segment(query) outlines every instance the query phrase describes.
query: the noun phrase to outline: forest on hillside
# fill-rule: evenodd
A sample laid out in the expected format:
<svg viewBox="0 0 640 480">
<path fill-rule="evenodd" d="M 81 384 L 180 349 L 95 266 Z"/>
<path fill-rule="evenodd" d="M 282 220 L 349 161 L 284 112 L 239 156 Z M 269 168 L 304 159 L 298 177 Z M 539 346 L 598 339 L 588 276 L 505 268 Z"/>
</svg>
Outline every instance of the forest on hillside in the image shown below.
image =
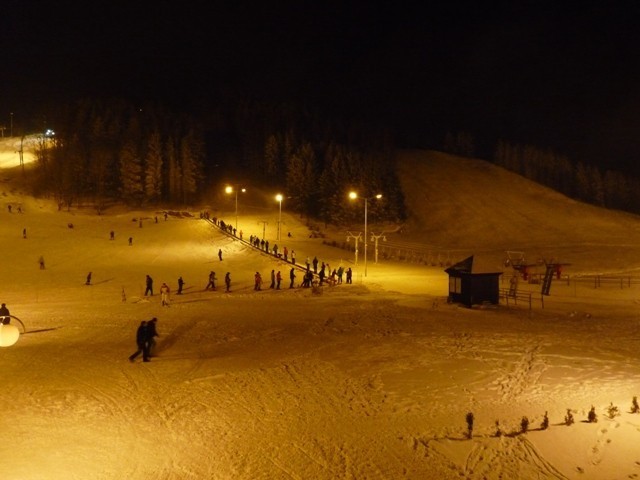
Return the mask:
<svg viewBox="0 0 640 480">
<path fill-rule="evenodd" d="M 350 122 L 324 121 L 319 115 L 300 108 L 246 101 L 207 112 L 199 117 L 177 114 L 156 105 L 137 107 L 122 100 L 83 100 L 50 116 L 55 127 L 55 137 L 43 138 L 30 184 L 35 195 L 54 196 L 59 205 L 69 208 L 75 204 L 91 202 L 99 211 L 114 201 L 123 201 L 131 206 L 158 205 L 188 206 L 207 202 L 221 183 L 249 183 L 283 192 L 287 198 L 287 208 L 327 223 L 342 224 L 361 217 L 361 209 L 347 200 L 347 193 L 353 189 L 362 197 L 382 194 L 381 201 L 371 202 L 369 214 L 374 221 L 396 221 L 405 218 L 404 202 L 393 162 L 394 144 L 386 132 Z"/>
<path fill-rule="evenodd" d="M 535 182 L 557 191 L 571 198 L 601 207 L 625 211 L 640 215 L 640 179 L 613 169 L 602 169 L 595 165 L 572 159 L 551 149 L 499 140 L 496 146 L 493 158 L 487 159 L 495 164 Z M 470 158 L 475 157 L 475 144 L 473 135 L 467 132 L 449 133 L 445 136 L 443 150 L 449 153 Z"/>
<path fill-rule="evenodd" d="M 638 179 L 614 170 L 603 170 L 594 165 L 586 164 L 580 161 L 573 162 L 567 157 L 550 150 L 545 150 L 534 146 L 512 144 L 505 141 L 500 141 L 497 146 L 494 160 L 496 164 L 575 199 L 601 207 L 626 211 L 640 214 L 640 183 Z"/>
<path fill-rule="evenodd" d="M 86 99 L 64 107 L 49 115 L 56 132 L 54 137 L 43 137 L 37 152 L 36 169 L 31 173 L 30 184 L 34 195 L 53 196 L 61 207 L 90 203 L 99 211 L 117 201 L 133 206 L 189 206 L 208 203 L 218 196 L 224 184 L 252 184 L 258 187 L 284 193 L 288 209 L 326 223 L 342 225 L 360 221 L 361 207 L 346 198 L 351 189 L 367 199 L 381 193 L 383 199 L 368 203 L 371 221 L 399 222 L 406 217 L 405 205 L 394 162 L 395 141 L 391 131 L 371 122 L 329 116 L 298 105 L 264 102 L 246 99 L 222 102 L 215 108 L 208 107 L 197 116 L 177 113 L 158 105 L 137 106 L 120 99 L 104 100 Z M 623 173 L 571 160 L 566 156 L 530 145 L 518 145 L 502 140 L 497 143 L 493 163 L 573 198 L 602 207 L 640 213 L 640 181 Z M 474 157 L 474 139 L 469 133 L 447 134 L 443 142 L 442 150 L 467 157 Z"/>
</svg>

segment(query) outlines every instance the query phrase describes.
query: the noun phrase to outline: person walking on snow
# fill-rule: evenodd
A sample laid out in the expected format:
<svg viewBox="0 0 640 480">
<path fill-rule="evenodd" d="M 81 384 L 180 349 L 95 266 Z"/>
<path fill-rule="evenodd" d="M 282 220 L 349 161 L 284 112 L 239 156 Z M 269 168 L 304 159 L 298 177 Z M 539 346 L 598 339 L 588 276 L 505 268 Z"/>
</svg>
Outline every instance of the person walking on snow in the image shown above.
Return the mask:
<svg viewBox="0 0 640 480">
<path fill-rule="evenodd" d="M 163 283 L 160 289 L 161 297 L 161 302 L 162 306 L 169 306 L 169 301 L 170 289 L 166 283 Z"/>
<path fill-rule="evenodd" d="M 276 289 L 280 289 L 281 280 L 282 280 L 281 272 L 279 270 L 276 275 Z"/>
<path fill-rule="evenodd" d="M 178 289 L 177 294 L 180 295 L 182 294 L 182 290 L 183 288 L 184 282 L 181 276 L 178 279 L 177 284 L 178 282 Z"/>
<path fill-rule="evenodd" d="M 223 250 L 219 249 L 218 254 L 219 260 L 222 261 L 222 251 Z"/>
<path fill-rule="evenodd" d="M 261 274 L 258 272 L 256 272 L 254 276 L 254 280 L 255 282 L 254 286 L 254 290 L 261 290 L 261 286 L 262 282 Z"/>
<path fill-rule="evenodd" d="M 230 287 L 231 283 L 230 272 L 227 272 L 225 276 L 225 278 L 226 292 L 230 292 Z"/>
<path fill-rule="evenodd" d="M 144 295 L 145 296 L 149 295 L 153 296 L 153 279 L 149 276 L 151 275 L 146 275 L 146 287 Z"/>
<path fill-rule="evenodd" d="M 148 358 L 154 357 L 155 348 L 156 344 L 155 337 L 160 336 L 157 332 L 156 326 L 157 318 L 153 317 L 147 324 L 146 335 L 146 341 L 148 354 Z"/>
<path fill-rule="evenodd" d="M 129 361 L 133 363 L 136 357 L 142 353 L 144 362 L 149 362 L 149 354 L 147 340 L 147 321 L 142 321 L 139 326 L 136 333 L 136 338 L 137 350 L 129 357 Z"/>
<path fill-rule="evenodd" d="M 319 273 L 318 272 L 318 261 L 317 257 L 314 257 L 313 262 L 313 269 L 315 274 Z"/>
<path fill-rule="evenodd" d="M 205 290 L 208 290 L 210 287 L 212 290 L 216 290 L 215 282 L 217 279 L 214 271 L 211 271 L 209 275 L 209 280 Z"/>
<path fill-rule="evenodd" d="M 271 274 L 271 283 L 269 288 L 272 289 L 276 288 L 275 287 L 275 270 L 272 269 Z"/>
</svg>

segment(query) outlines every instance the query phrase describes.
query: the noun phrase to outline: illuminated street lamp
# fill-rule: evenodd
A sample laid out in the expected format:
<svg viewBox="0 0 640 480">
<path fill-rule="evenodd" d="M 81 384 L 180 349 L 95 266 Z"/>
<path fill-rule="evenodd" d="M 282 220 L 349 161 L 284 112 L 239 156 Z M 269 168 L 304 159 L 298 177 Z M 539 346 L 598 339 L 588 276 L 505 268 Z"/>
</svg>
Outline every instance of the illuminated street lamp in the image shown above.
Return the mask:
<svg viewBox="0 0 640 480">
<path fill-rule="evenodd" d="M 370 198 L 374 198 L 378 199 L 382 198 L 382 194 L 377 194 L 372 197 L 364 197 L 364 258 L 364 276 L 367 277 L 367 248 L 368 244 L 367 235 L 367 227 L 368 205 L 368 201 Z M 352 190 L 349 194 L 350 199 L 354 200 L 358 198 L 358 194 Z"/>
<path fill-rule="evenodd" d="M 235 226 L 237 232 L 238 226 L 238 191 L 245 192 L 246 192 L 246 188 L 241 188 L 237 185 L 236 184 L 235 188 L 232 186 L 226 186 L 225 191 L 228 195 L 235 192 Z"/>
<path fill-rule="evenodd" d="M 277 241 L 281 241 L 281 223 L 282 205 L 283 195 L 279 194 L 278 193 L 275 197 L 276 201 L 280 202 L 279 203 L 279 215 L 278 220 L 277 237 Z"/>
</svg>

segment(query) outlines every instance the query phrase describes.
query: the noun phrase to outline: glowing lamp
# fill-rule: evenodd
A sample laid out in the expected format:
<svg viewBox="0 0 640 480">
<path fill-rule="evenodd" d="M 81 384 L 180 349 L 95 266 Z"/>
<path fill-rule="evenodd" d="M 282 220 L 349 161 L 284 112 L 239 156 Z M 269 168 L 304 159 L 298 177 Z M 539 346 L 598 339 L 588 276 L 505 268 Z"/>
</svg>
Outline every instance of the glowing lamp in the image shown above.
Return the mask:
<svg viewBox="0 0 640 480">
<path fill-rule="evenodd" d="M 19 329 L 15 325 L 9 324 L 0 324 L 0 347 L 8 347 L 14 345 L 18 341 L 20 334 Z"/>
</svg>

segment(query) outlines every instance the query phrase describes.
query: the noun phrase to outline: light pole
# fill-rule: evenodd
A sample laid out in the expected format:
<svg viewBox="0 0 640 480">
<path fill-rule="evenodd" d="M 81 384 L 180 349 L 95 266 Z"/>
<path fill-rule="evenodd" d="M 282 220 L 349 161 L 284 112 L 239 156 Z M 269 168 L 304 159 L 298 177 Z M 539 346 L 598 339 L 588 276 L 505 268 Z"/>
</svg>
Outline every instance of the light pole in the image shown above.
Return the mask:
<svg viewBox="0 0 640 480">
<path fill-rule="evenodd" d="M 281 194 L 277 194 L 275 198 L 279 203 L 279 213 L 278 222 L 277 237 L 277 241 L 281 241 L 281 224 L 282 204 L 283 197 Z"/>
<path fill-rule="evenodd" d="M 238 226 L 238 192 L 239 190 L 244 193 L 246 190 L 245 188 L 241 188 L 237 185 L 236 184 L 235 188 L 232 186 L 227 186 L 224 191 L 228 194 L 236 192 L 235 193 L 235 226 L 237 232 Z"/>
<path fill-rule="evenodd" d="M 382 238 L 384 242 L 385 240 L 386 242 L 386 238 L 384 230 L 382 233 L 378 235 L 373 232 L 371 234 L 371 238 L 375 243 L 375 262 L 377 265 L 378 261 L 378 243 L 380 238 Z"/>
<path fill-rule="evenodd" d="M 354 265 L 358 266 L 358 247 L 362 234 L 361 232 L 358 232 L 357 235 L 352 233 L 348 230 L 347 243 L 352 237 L 355 241 L 355 260 Z"/>
<path fill-rule="evenodd" d="M 368 245 L 367 232 L 368 203 L 369 197 L 364 197 L 365 204 L 364 213 L 364 276 L 367 277 L 367 249 Z M 358 199 L 358 194 L 353 191 L 348 194 L 351 199 Z M 381 194 L 377 194 L 370 198 L 380 199 L 382 196 Z"/>
</svg>

